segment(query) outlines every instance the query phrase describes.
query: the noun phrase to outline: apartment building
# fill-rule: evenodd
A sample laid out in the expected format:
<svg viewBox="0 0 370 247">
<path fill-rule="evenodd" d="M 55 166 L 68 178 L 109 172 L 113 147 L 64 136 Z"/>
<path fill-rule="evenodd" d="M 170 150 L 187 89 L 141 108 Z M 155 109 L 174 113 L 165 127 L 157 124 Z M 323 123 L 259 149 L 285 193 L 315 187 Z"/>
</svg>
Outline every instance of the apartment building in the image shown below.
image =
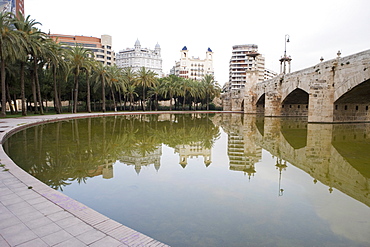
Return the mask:
<svg viewBox="0 0 370 247">
<path fill-rule="evenodd" d="M 229 65 L 229 85 L 231 89 L 243 89 L 247 81 L 247 71 L 256 70 L 258 71 L 258 82 L 262 82 L 264 79 L 265 63 L 265 59 L 258 51 L 258 46 L 254 44 L 248 44 L 244 45 L 237 45 L 233 46 L 232 55 Z"/>
<path fill-rule="evenodd" d="M 171 71 L 171 73 L 183 78 L 188 78 L 199 81 L 202 80 L 205 75 L 209 74 L 214 75 L 213 62 L 213 52 L 209 47 L 207 50 L 205 59 L 202 59 L 189 56 L 189 51 L 185 45 L 180 52 L 181 56 L 180 61 L 177 61 L 175 67 Z"/>
<path fill-rule="evenodd" d="M 112 48 L 112 37 L 109 35 L 103 35 L 99 38 L 95 37 L 83 36 L 72 35 L 54 34 L 50 34 L 49 37 L 50 37 L 63 46 L 76 46 L 78 45 L 90 50 L 94 53 L 94 59 L 101 62 L 105 65 L 111 65 L 115 64 L 115 54 Z"/>
</svg>

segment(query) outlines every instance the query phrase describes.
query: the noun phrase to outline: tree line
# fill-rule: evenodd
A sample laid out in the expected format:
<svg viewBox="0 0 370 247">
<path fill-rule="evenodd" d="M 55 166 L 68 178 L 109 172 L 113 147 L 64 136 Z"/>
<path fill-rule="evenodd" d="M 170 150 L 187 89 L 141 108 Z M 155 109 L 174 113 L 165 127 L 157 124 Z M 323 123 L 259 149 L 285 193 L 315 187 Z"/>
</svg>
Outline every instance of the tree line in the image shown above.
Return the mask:
<svg viewBox="0 0 370 247">
<path fill-rule="evenodd" d="M 12 114 L 18 113 L 17 104 L 11 104 L 17 100 L 21 99 L 21 112 L 25 117 L 29 111 L 38 114 L 43 114 L 48 109 L 47 102 L 53 102 L 53 108 L 57 114 L 67 111 L 74 113 L 81 111 L 91 112 L 99 110 L 105 113 L 108 103 L 111 110 L 132 110 L 135 104 L 143 110 L 158 110 L 160 100 L 170 100 L 169 110 L 178 109 L 205 109 L 209 110 L 210 102 L 221 93 L 220 87 L 215 81 L 213 75 L 206 75 L 202 81 L 181 78 L 174 75 L 158 78 L 156 73 L 143 67 L 138 70 L 131 68 L 119 68 L 115 65 L 109 66 L 95 60 L 93 52 L 79 45 L 67 47 L 63 47 L 37 27 L 42 24 L 28 16 L 26 17 L 20 14 L 16 16 L 12 13 L 0 13 L 0 63 L 1 85 L 1 117 L 5 117 L 7 102 Z M 62 102 L 68 102 L 68 108 L 62 107 Z"/>
</svg>

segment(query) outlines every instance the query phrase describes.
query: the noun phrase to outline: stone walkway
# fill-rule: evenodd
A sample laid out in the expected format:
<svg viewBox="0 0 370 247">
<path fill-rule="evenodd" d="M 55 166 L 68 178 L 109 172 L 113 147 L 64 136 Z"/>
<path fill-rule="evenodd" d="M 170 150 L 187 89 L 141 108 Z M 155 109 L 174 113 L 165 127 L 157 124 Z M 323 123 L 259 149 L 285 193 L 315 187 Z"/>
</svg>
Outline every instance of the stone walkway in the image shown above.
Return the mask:
<svg viewBox="0 0 370 247">
<path fill-rule="evenodd" d="M 123 225 L 93 210 L 44 184 L 21 169 L 6 155 L 0 144 L 0 247 L 15 246 L 39 247 L 48 246 L 64 246 L 68 247 L 89 246 L 154 246 L 159 247 L 168 246 Z M 114 113 L 107 113 L 103 114 L 72 114 L 33 116 L 18 118 L 8 118 L 0 119 L 0 142 L 3 143 L 8 135 L 22 128 L 43 122 L 56 121 L 60 119 L 107 115 L 118 115 Z"/>
</svg>

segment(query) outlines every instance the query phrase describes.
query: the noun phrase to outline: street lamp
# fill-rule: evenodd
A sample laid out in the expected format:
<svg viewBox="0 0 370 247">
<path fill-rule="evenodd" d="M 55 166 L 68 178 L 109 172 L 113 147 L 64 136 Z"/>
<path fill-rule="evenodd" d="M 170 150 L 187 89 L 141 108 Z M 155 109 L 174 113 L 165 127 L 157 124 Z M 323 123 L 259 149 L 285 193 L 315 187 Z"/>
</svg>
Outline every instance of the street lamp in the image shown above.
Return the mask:
<svg viewBox="0 0 370 247">
<path fill-rule="evenodd" d="M 290 42 L 289 38 L 291 37 L 287 34 L 285 36 L 285 46 L 284 53 L 284 57 L 286 57 L 286 44 Z"/>
<path fill-rule="evenodd" d="M 288 72 L 289 74 L 291 69 L 290 65 L 290 61 L 292 60 L 290 56 L 288 57 L 286 53 L 286 49 L 287 43 L 291 42 L 290 41 L 290 37 L 287 33 L 285 36 L 285 37 L 284 56 L 279 60 L 280 62 L 280 73 L 286 74 L 286 62 L 288 62 L 289 67 Z"/>
</svg>

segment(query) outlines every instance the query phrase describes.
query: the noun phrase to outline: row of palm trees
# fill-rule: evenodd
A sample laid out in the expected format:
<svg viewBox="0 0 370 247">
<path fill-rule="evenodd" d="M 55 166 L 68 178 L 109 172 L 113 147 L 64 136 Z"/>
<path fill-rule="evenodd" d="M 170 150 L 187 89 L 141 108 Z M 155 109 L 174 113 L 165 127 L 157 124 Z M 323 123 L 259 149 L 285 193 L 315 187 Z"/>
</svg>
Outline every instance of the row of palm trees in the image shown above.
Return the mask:
<svg viewBox="0 0 370 247">
<path fill-rule="evenodd" d="M 214 80 L 213 75 L 206 75 L 201 82 L 182 78 L 172 75 L 162 78 L 157 78 L 154 72 L 143 67 L 136 71 L 131 68 L 121 69 L 114 65 L 110 66 L 105 65 L 95 60 L 92 51 L 78 45 L 64 48 L 36 26 L 41 24 L 28 16 L 15 16 L 11 13 L 0 13 L 0 63 L 1 85 L 1 118 L 6 115 L 6 103 L 8 102 L 11 112 L 17 112 L 16 105 L 14 110 L 11 102 L 21 98 L 22 115 L 27 115 L 27 106 L 37 113 L 44 114 L 44 103 L 49 100 L 53 100 L 55 113 L 62 113 L 62 101 L 70 101 L 70 110 L 75 114 L 78 110 L 79 103 L 86 102 L 86 112 L 91 112 L 92 101 L 101 103 L 101 111 L 105 112 L 107 99 L 112 103 L 114 110 L 118 111 L 118 105 L 125 110 L 128 102 L 130 111 L 136 102 L 140 103 L 142 110 L 146 110 L 147 106 L 158 110 L 159 100 L 170 100 L 170 111 L 175 101 L 175 106 L 184 109 L 186 104 L 196 109 L 199 104 L 209 105 L 212 100 L 220 94 L 220 87 Z"/>
</svg>

